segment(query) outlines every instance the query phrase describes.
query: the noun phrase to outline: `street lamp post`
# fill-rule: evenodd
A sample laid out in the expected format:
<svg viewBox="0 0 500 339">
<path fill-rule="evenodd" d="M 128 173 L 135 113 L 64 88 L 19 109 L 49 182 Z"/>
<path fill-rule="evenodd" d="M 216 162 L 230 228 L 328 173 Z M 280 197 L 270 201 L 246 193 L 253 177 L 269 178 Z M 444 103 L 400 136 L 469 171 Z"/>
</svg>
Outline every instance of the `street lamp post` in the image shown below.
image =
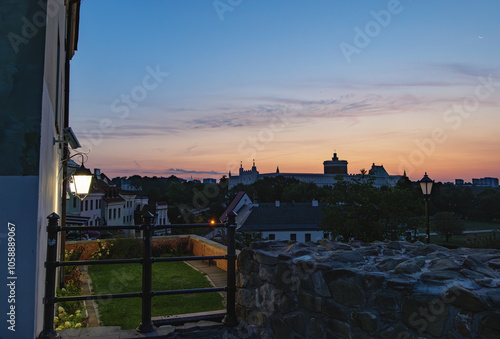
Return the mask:
<svg viewBox="0 0 500 339">
<path fill-rule="evenodd" d="M 425 211 L 426 225 L 427 241 L 426 241 L 429 245 L 430 241 L 430 230 L 429 217 L 428 206 L 432 189 L 434 182 L 434 181 L 429 178 L 426 171 L 424 177 L 419 181 L 422 192 L 424 196 L 425 204 Z"/>
</svg>

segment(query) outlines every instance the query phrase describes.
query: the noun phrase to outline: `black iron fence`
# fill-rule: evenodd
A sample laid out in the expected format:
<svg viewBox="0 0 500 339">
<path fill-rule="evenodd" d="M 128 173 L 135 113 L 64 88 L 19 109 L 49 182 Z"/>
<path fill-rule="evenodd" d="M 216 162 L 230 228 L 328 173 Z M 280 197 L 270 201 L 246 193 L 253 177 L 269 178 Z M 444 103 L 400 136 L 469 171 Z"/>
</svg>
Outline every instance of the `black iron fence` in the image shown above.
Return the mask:
<svg viewBox="0 0 500 339">
<path fill-rule="evenodd" d="M 59 217 L 55 212 L 48 216 L 48 224 L 47 253 L 45 265 L 46 272 L 44 306 L 44 318 L 43 329 L 38 338 L 51 338 L 57 335 L 54 329 L 55 302 L 94 300 L 100 299 L 140 297 L 142 301 L 142 320 L 137 329 L 140 332 L 147 333 L 155 331 L 156 327 L 151 316 L 151 301 L 154 296 L 194 293 L 216 292 L 227 291 L 226 312 L 222 322 L 228 326 L 237 326 L 235 310 L 235 263 L 236 259 L 235 238 L 236 225 L 234 212 L 230 212 L 226 223 L 208 224 L 187 224 L 154 226 L 152 223 L 154 216 L 148 211 L 144 217 L 145 223 L 139 226 L 86 226 L 85 229 L 89 231 L 110 230 L 143 230 L 143 257 L 135 259 L 120 259 L 73 261 L 57 261 L 58 241 L 58 232 L 74 230 L 81 230 L 81 226 L 69 226 L 63 227 L 58 225 Z M 142 265 L 142 292 L 68 297 L 56 297 L 56 273 L 58 267 L 81 265 L 94 265 L 113 264 L 138 263 Z M 203 227 L 207 228 L 220 227 L 227 227 L 228 242 L 226 255 L 176 257 L 154 258 L 152 254 L 152 241 L 153 231 L 168 228 L 192 228 L 194 227 Z M 152 263 L 157 262 L 188 261 L 197 260 L 215 260 L 218 259 L 227 260 L 227 287 L 222 287 L 161 291 L 152 291 Z M 196 317 L 196 320 L 210 320 L 210 315 Z M 183 318 L 176 318 L 176 323 L 183 323 Z M 190 319 L 184 318 L 187 323 Z"/>
</svg>

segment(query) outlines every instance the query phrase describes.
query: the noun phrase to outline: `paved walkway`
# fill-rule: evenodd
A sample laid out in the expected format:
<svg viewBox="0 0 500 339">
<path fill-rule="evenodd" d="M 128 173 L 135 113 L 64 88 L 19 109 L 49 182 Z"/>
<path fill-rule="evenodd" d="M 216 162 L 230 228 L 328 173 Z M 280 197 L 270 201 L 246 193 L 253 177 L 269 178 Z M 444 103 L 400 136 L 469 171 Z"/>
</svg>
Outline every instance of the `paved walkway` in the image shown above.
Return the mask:
<svg viewBox="0 0 500 339">
<path fill-rule="evenodd" d="M 218 267 L 214 264 L 209 265 L 209 263 L 201 260 L 195 261 L 186 261 L 187 264 L 200 271 L 205 273 L 210 282 L 216 287 L 223 287 L 227 286 L 227 272 Z M 226 292 L 222 292 L 222 293 L 226 300 Z"/>
<path fill-rule="evenodd" d="M 99 325 L 98 317 L 97 312 L 96 305 L 94 300 L 86 300 L 85 303 L 87 308 L 86 309 L 88 316 L 88 322 L 87 327 L 98 327 Z M 81 295 L 92 295 L 91 290 L 91 281 L 90 277 L 88 273 L 88 266 L 78 266 L 81 272 L 82 288 Z"/>
</svg>

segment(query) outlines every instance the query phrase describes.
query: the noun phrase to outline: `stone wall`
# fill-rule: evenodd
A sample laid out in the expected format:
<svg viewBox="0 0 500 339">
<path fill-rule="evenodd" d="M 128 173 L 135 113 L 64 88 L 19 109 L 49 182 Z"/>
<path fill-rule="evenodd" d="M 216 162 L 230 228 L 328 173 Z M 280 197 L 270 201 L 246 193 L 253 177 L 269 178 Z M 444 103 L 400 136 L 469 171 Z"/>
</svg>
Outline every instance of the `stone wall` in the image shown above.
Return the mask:
<svg viewBox="0 0 500 339">
<path fill-rule="evenodd" d="M 296 338 L 500 338 L 500 250 L 465 249 L 450 250 L 433 244 L 394 242 L 357 243 L 345 244 L 322 240 L 317 243 L 293 243 L 273 241 L 259 242 L 242 251 L 238 258 L 237 289 L 237 312 L 240 320 L 239 337 Z"/>
<path fill-rule="evenodd" d="M 192 254 L 195 256 L 204 256 L 227 255 L 227 248 L 226 246 L 216 242 L 197 235 L 190 235 L 190 248 L 192 248 Z M 216 266 L 227 272 L 227 260 L 214 260 Z M 235 253 L 239 254 L 238 249 Z"/>
</svg>

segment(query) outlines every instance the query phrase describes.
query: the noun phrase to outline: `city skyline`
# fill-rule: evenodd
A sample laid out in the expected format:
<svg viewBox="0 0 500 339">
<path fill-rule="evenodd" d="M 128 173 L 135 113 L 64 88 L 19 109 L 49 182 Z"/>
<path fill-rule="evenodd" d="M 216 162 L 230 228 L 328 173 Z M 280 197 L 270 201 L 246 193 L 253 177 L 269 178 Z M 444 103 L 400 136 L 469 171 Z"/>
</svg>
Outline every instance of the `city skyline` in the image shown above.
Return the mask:
<svg viewBox="0 0 500 339">
<path fill-rule="evenodd" d="M 500 37 L 500 24 L 495 17 L 500 5 L 493 1 L 459 4 L 450 1 L 428 4 L 409 1 L 376 1 L 357 4 L 321 1 L 305 5 L 297 1 L 210 1 L 202 3 L 191 1 L 105 1 L 88 0 L 82 3 L 78 51 L 72 61 L 70 123 L 89 156 L 86 166 L 100 168 L 109 176 L 145 175 L 218 178 L 230 170 L 234 173 L 241 164 L 249 169 L 254 158 L 261 173 L 274 172 L 278 166 L 282 172 L 322 173 L 322 162 L 329 159 L 335 150 L 349 163 L 349 173 L 355 174 L 373 164 L 383 165 L 390 174 L 407 174 L 413 180 L 421 179 L 425 171 L 436 181 L 447 182 L 459 178 L 469 181 L 473 178 L 500 177 L 500 157 L 495 156 L 500 140 L 496 129 L 500 122 L 498 111 L 500 100 Z"/>
</svg>

